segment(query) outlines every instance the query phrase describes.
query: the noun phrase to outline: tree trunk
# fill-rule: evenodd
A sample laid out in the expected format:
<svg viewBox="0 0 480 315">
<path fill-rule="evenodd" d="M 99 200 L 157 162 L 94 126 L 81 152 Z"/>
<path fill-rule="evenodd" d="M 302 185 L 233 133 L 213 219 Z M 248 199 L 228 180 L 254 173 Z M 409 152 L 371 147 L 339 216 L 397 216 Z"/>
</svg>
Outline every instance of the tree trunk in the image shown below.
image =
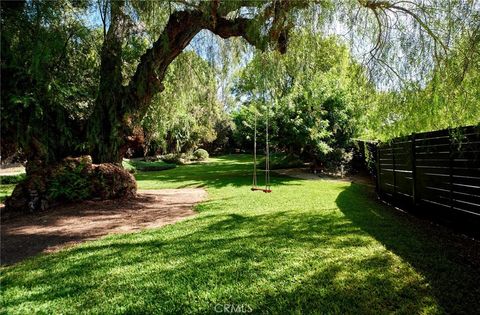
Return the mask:
<svg viewBox="0 0 480 315">
<path fill-rule="evenodd" d="M 122 155 L 121 155 L 123 140 L 128 132 L 128 124 L 125 115 L 125 92 L 122 83 L 122 45 L 127 34 L 128 24 L 127 16 L 124 11 L 125 7 L 125 1 L 111 1 L 110 25 L 105 37 L 101 54 L 100 82 L 98 96 L 95 103 L 94 110 L 90 118 L 88 128 L 88 139 L 92 146 L 92 156 L 94 163 L 102 163 L 106 162 L 121 163 Z"/>
</svg>

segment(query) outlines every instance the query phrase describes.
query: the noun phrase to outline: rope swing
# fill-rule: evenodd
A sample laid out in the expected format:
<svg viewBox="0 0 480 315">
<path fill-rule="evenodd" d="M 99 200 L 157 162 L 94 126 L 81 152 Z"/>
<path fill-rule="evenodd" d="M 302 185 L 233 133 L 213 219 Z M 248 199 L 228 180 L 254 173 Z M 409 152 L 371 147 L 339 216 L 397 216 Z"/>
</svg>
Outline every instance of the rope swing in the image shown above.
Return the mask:
<svg viewBox="0 0 480 315">
<path fill-rule="evenodd" d="M 264 193 L 268 193 L 272 192 L 270 182 L 270 165 L 269 142 L 269 122 L 270 108 L 267 103 L 266 118 L 266 129 L 265 136 L 266 140 L 265 155 L 265 188 L 258 187 L 257 174 L 257 123 L 258 113 L 257 106 L 255 106 L 254 121 L 254 141 L 253 160 L 254 164 L 253 169 L 253 181 L 251 191 L 263 191 Z M 265 88 L 265 81 L 264 83 L 264 90 Z M 266 100 L 265 95 L 264 96 L 264 100 Z"/>
<path fill-rule="evenodd" d="M 266 136 L 265 159 L 265 188 L 258 187 L 257 174 L 257 118 L 258 114 L 256 108 L 255 111 L 254 133 L 253 168 L 253 181 L 251 191 L 262 191 L 266 193 L 272 192 L 270 182 L 270 167 L 269 144 L 269 118 L 268 120 L 269 112 L 269 108 L 267 105 L 266 130 Z"/>
</svg>

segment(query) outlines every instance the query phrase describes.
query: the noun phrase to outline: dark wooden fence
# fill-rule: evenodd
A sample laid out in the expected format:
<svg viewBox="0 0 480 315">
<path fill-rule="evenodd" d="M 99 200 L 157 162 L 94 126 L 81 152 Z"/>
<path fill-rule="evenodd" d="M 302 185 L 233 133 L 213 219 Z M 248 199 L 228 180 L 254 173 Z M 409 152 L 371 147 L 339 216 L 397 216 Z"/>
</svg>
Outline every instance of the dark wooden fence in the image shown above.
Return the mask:
<svg viewBox="0 0 480 315">
<path fill-rule="evenodd" d="M 377 191 L 380 197 L 398 206 L 451 223 L 469 232 L 473 231 L 476 235 L 480 235 L 480 126 L 470 126 L 460 128 L 415 134 L 405 137 L 397 138 L 388 143 L 381 143 L 377 150 Z"/>
</svg>

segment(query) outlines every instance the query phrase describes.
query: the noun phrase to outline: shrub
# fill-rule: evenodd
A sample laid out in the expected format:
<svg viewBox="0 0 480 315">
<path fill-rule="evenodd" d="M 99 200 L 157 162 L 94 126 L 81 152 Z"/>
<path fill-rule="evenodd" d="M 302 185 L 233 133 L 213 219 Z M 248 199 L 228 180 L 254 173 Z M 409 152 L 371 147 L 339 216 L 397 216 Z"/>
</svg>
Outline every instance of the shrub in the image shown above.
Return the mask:
<svg viewBox="0 0 480 315">
<path fill-rule="evenodd" d="M 273 170 L 280 169 L 299 168 L 304 167 L 305 163 L 299 158 L 294 155 L 292 155 L 281 153 L 270 154 L 270 169 Z M 257 164 L 257 167 L 261 169 L 265 167 L 265 159 L 263 156 Z"/>
<path fill-rule="evenodd" d="M 137 171 L 159 171 L 171 169 L 175 168 L 177 166 L 174 164 L 166 163 L 163 161 L 151 161 L 153 162 L 146 161 L 142 161 L 128 160 L 123 162 L 123 167 L 129 172 L 133 174 Z"/>
<path fill-rule="evenodd" d="M 0 183 L 3 184 L 17 184 L 22 181 L 25 177 L 26 176 L 23 172 L 23 174 L 9 175 L 0 176 Z"/>
<path fill-rule="evenodd" d="M 135 166 L 133 161 L 129 160 L 123 160 L 122 164 L 123 168 L 129 172 L 129 173 L 134 174 L 135 174 L 137 170 Z"/>
<path fill-rule="evenodd" d="M 193 154 L 194 158 L 201 161 L 206 160 L 209 158 L 209 155 L 207 151 L 203 149 L 197 149 Z"/>
<path fill-rule="evenodd" d="M 140 171 L 159 171 L 171 169 L 176 168 L 176 165 L 174 164 L 170 164 L 164 163 L 160 164 L 157 162 L 150 162 L 152 163 L 148 163 L 142 164 L 137 166 L 136 169 Z"/>
<path fill-rule="evenodd" d="M 160 158 L 163 162 L 168 163 L 179 164 L 180 162 L 180 155 L 171 153 L 163 155 Z"/>
<path fill-rule="evenodd" d="M 85 164 L 80 164 L 73 169 L 64 168 L 64 171 L 59 173 L 50 180 L 50 184 L 48 187 L 47 194 L 50 200 L 78 201 L 89 198 L 91 194 L 89 179 L 85 175 L 83 171 Z"/>
<path fill-rule="evenodd" d="M 93 167 L 90 176 L 90 185 L 92 190 L 93 196 L 102 199 L 125 198 L 134 197 L 136 193 L 136 182 L 133 176 L 124 169 L 117 165 L 109 163 L 102 163 L 104 164 L 93 165 Z"/>
<path fill-rule="evenodd" d="M 188 164 L 192 160 L 196 159 L 193 155 L 192 153 L 181 153 L 180 156 L 179 160 L 179 164 Z"/>
<path fill-rule="evenodd" d="M 336 148 L 327 155 L 328 156 L 323 157 L 323 162 L 325 166 L 325 170 L 330 173 L 337 173 L 341 171 L 348 172 L 350 163 L 353 157 L 352 151 L 348 151 L 342 148 Z"/>
</svg>

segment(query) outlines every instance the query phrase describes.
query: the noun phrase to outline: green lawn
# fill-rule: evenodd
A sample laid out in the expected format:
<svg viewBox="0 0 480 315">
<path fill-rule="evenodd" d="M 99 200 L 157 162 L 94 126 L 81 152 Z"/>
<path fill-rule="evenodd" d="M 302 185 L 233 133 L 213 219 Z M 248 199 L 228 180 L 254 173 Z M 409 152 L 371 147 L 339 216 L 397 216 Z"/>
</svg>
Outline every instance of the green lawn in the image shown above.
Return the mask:
<svg viewBox="0 0 480 315">
<path fill-rule="evenodd" d="M 6 198 L 6 197 L 10 196 L 17 183 L 21 181 L 25 178 L 25 174 L 23 172 L 22 174 L 8 175 L 4 175 L 0 176 L 0 202 L 2 202 L 3 203 Z"/>
<path fill-rule="evenodd" d="M 6 197 L 10 196 L 16 184 L 0 184 L 0 202 L 3 202 L 6 198 Z"/>
<path fill-rule="evenodd" d="M 377 203 L 368 188 L 344 182 L 328 181 L 306 181 L 275 177 L 272 194 L 249 191 L 251 162 L 248 156 L 230 156 L 214 159 L 205 164 L 182 166 L 166 171 L 136 174 L 141 189 L 169 188 L 201 186 L 208 190 L 210 200 L 197 206 L 199 216 L 163 228 L 128 234 L 110 236 L 49 255 L 41 255 L 14 266 L 1 268 L 1 295 L 4 312 L 22 314 L 35 312 L 49 314 L 104 313 L 215 313 L 215 306 L 228 304 L 258 313 L 384 314 L 389 313 L 411 314 L 432 313 L 473 314 L 479 311 L 480 271 L 465 264 L 442 230 L 417 221 Z"/>
</svg>

